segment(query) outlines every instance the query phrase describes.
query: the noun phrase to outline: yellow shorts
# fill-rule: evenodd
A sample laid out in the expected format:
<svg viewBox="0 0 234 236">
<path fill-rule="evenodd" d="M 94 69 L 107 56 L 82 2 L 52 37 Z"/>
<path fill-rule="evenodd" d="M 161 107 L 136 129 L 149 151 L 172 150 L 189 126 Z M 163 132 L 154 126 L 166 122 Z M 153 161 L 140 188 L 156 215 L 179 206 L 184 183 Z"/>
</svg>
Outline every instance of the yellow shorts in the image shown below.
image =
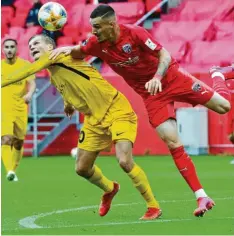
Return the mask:
<svg viewBox="0 0 234 236">
<path fill-rule="evenodd" d="M 94 125 L 89 124 L 89 118 L 85 117 L 84 125 L 80 133 L 78 145 L 79 148 L 89 151 L 95 151 L 110 150 L 112 143 L 120 140 L 128 140 L 134 143 L 136 138 L 137 130 L 137 117 L 130 104 L 123 94 L 119 93 L 113 101 L 102 122 L 98 125 L 92 126 Z"/>
<path fill-rule="evenodd" d="M 8 135 L 12 135 L 17 138 L 23 140 L 25 137 L 27 130 L 27 126 L 28 118 L 27 111 L 18 112 L 14 113 L 7 113 L 3 111 L 2 113 L 1 120 L 1 128 L 2 128 L 1 132 L 1 136 Z"/>
</svg>

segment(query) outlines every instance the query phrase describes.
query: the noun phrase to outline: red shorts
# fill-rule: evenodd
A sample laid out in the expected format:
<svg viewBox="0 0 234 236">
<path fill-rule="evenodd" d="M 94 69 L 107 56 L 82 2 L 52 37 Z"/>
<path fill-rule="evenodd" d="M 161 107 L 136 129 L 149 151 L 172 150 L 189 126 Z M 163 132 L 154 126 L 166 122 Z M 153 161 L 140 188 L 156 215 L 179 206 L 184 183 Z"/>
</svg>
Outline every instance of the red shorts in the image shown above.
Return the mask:
<svg viewBox="0 0 234 236">
<path fill-rule="evenodd" d="M 227 132 L 228 130 L 228 135 L 230 135 L 234 133 L 234 93 L 232 93 L 231 100 L 231 109 L 228 113 L 228 127 Z"/>
<path fill-rule="evenodd" d="M 158 93 L 154 96 L 150 96 L 146 99 L 144 101 L 148 112 L 149 120 L 151 124 L 154 128 L 158 126 L 170 118 L 175 118 L 174 102 L 184 102 L 189 103 L 195 106 L 199 104 L 204 105 L 210 100 L 214 93 L 214 90 L 187 72 L 182 69 L 175 66 L 168 69 L 167 75 L 162 80 L 162 92 Z"/>
</svg>

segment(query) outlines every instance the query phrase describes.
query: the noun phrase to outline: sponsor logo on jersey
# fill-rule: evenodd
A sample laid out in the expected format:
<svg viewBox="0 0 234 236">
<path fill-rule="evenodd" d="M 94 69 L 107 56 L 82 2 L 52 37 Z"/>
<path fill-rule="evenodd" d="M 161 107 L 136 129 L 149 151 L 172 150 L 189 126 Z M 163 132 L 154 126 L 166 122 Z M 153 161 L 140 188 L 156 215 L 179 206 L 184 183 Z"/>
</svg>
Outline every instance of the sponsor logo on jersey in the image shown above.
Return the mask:
<svg viewBox="0 0 234 236">
<path fill-rule="evenodd" d="M 154 49 L 158 46 L 153 42 L 152 41 L 152 40 L 148 38 L 145 42 L 145 45 L 149 47 L 151 50 L 156 50 Z"/>
<path fill-rule="evenodd" d="M 131 44 L 128 43 L 128 44 L 123 45 L 122 48 L 124 52 L 129 54 L 133 51 L 132 50 Z"/>
<path fill-rule="evenodd" d="M 116 66 L 124 67 L 130 65 L 136 64 L 139 60 L 139 56 L 135 56 L 137 57 L 129 58 L 128 59 L 128 60 L 120 62 L 113 63 L 109 63 Z"/>
</svg>

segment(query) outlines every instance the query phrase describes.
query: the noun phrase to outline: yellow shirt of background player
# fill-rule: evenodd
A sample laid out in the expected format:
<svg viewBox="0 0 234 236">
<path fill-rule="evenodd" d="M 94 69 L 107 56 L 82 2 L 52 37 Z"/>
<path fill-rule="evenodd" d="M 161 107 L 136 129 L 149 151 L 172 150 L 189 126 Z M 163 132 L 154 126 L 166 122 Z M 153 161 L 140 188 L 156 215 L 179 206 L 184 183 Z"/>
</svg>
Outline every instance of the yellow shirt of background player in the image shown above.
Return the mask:
<svg viewBox="0 0 234 236">
<path fill-rule="evenodd" d="M 49 60 L 49 54 L 45 54 L 38 60 L 21 70 L 19 70 L 12 74 L 8 75 L 9 79 L 18 80 L 16 79 L 24 78 L 37 72 L 45 68 L 49 70 L 51 77 L 51 83 L 55 85 L 55 86 L 60 93 L 66 103 L 71 104 L 79 111 L 90 117 L 89 122 L 93 125 L 98 123 L 102 120 L 110 106 L 115 96 L 117 96 L 118 92 L 113 86 L 103 79 L 97 70 L 84 61 L 82 60 L 73 59 L 70 55 L 66 56 L 62 54 L 54 60 Z"/>
<path fill-rule="evenodd" d="M 27 80 L 35 79 L 35 75 L 32 75 L 26 79 L 15 83 L 7 87 L 2 88 L 1 92 L 2 94 L 2 112 L 9 112 L 24 111 L 27 109 L 27 105 L 26 105 L 24 100 L 23 97 L 27 92 Z M 8 77 L 11 73 L 15 71 L 23 68 L 31 63 L 18 57 L 17 56 L 15 64 L 7 64 L 5 60 L 1 60 L 2 83 L 6 79 L 4 78 L 13 79 Z"/>
</svg>

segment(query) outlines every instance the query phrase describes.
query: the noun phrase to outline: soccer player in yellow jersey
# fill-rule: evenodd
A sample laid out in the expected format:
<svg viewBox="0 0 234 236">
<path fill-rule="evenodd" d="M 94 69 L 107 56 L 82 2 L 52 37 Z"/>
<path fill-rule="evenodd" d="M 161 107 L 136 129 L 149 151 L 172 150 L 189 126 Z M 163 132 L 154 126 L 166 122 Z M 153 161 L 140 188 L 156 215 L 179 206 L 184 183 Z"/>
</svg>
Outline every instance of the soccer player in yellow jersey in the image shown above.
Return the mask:
<svg viewBox="0 0 234 236">
<path fill-rule="evenodd" d="M 27 105 L 31 100 L 31 99 L 36 87 L 34 76 L 30 76 L 26 80 L 17 82 L 6 88 L 2 90 L 2 113 L 1 126 L 2 130 L 1 135 L 1 143 L 2 159 L 7 172 L 7 179 L 10 181 L 19 181 L 15 173 L 17 167 L 22 156 L 24 139 L 26 134 L 28 117 L 27 110 Z M 2 49 L 6 59 L 1 60 L 1 66 L 3 82 L 6 77 L 13 71 L 21 68 L 31 63 L 22 59 L 16 56 L 17 50 L 17 41 L 13 39 L 6 39 L 2 45 Z"/>
<path fill-rule="evenodd" d="M 126 98 L 106 81 L 102 77 L 97 70 L 82 60 L 73 59 L 70 55 L 66 56 L 62 54 L 54 60 L 49 60 L 49 52 L 55 48 L 54 40 L 45 35 L 36 35 L 29 40 L 29 48 L 31 56 L 34 58 L 35 62 L 8 76 L 2 84 L 2 87 L 15 81 L 20 81 L 24 78 L 33 74 L 45 68 L 49 70 L 51 77 L 51 82 L 57 89 L 63 98 L 65 106 L 64 110 L 68 117 L 72 115 L 75 109 L 85 114 L 85 121 L 79 137 L 79 148 L 78 157 L 76 161 L 76 173 L 100 188 L 104 191 L 99 210 L 99 215 L 103 216 L 108 213 L 113 198 L 119 190 L 119 184 L 108 179 L 94 163 L 100 151 L 108 148 L 114 141 L 116 150 L 116 155 L 120 165 L 132 180 L 133 184 L 139 191 L 145 200 L 148 208 L 145 214 L 142 218 L 148 220 L 157 218 L 162 214 L 158 203 L 155 199 L 144 171 L 133 161 L 132 154 L 132 146 L 135 140 L 137 129 L 137 118 L 131 106 Z"/>
</svg>

